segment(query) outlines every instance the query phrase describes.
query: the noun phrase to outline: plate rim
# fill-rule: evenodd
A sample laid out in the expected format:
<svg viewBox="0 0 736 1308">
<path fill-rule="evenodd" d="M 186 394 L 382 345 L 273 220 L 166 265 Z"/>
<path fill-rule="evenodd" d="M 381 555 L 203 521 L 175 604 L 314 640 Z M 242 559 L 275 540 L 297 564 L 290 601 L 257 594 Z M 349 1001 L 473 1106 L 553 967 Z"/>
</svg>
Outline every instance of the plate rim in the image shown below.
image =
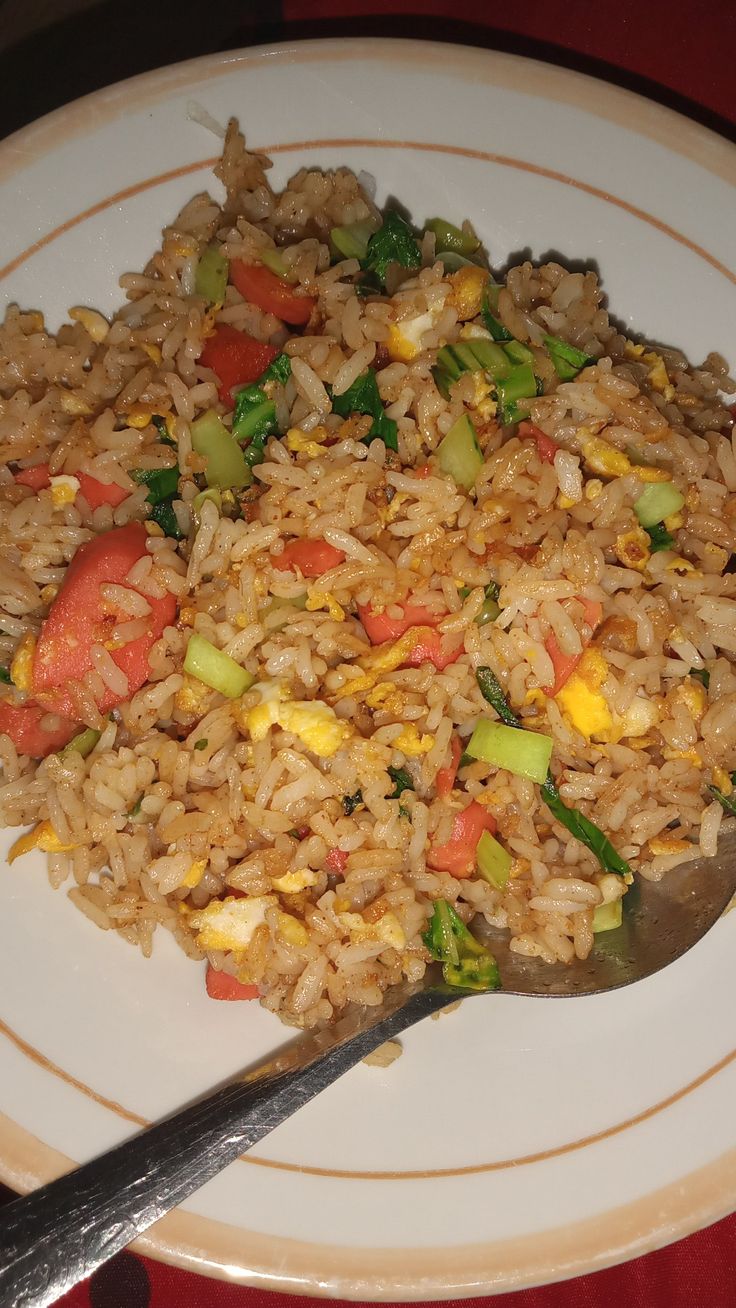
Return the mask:
<svg viewBox="0 0 736 1308">
<path fill-rule="evenodd" d="M 193 1272 L 242 1284 L 321 1297 L 384 1300 L 442 1299 L 461 1294 L 478 1295 L 565 1279 L 636 1257 L 706 1226 L 736 1208 L 736 1151 L 735 1147 L 708 1164 L 647 1195 L 559 1231 L 431 1251 L 424 1249 L 342 1249 L 256 1233 L 187 1212 L 173 1212 L 133 1246 L 138 1252 Z M 417 40 L 332 38 L 264 45 L 216 53 L 142 73 L 89 94 L 20 129 L 0 143 L 0 184 L 69 140 L 167 97 L 194 81 L 222 76 L 247 65 L 346 60 L 413 63 L 429 69 L 438 65 L 505 85 L 533 69 L 533 94 L 581 108 L 588 115 L 608 121 L 654 141 L 736 187 L 736 147 L 728 138 L 656 101 L 584 73 L 503 52 Z M 0 1178 L 23 1193 L 75 1166 L 73 1162 L 0 1112 Z"/>
</svg>

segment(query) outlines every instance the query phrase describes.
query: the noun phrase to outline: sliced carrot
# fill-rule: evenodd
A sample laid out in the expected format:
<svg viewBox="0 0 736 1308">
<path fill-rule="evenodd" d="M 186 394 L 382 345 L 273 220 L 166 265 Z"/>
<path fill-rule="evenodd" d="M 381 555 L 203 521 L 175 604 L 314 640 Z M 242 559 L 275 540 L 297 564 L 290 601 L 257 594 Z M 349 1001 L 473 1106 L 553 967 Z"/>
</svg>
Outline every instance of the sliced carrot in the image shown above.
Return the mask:
<svg viewBox="0 0 736 1308">
<path fill-rule="evenodd" d="M 328 871 L 334 874 L 341 876 L 344 874 L 348 859 L 348 853 L 336 847 L 330 849 L 325 860 L 325 866 Z"/>
<path fill-rule="evenodd" d="M 31 702 L 15 705 L 3 698 L 0 702 L 0 732 L 9 736 L 19 753 L 35 758 L 40 758 L 62 749 L 79 730 L 78 724 L 65 717 L 54 718 L 47 709 Z"/>
<path fill-rule="evenodd" d="M 238 979 L 227 973 L 214 968 L 208 963 L 206 977 L 206 989 L 209 997 L 216 1000 L 227 1001 L 239 1001 L 256 999 L 259 995 L 259 989 L 258 985 L 241 983 Z"/>
<path fill-rule="evenodd" d="M 424 605 L 407 603 L 400 606 L 401 610 L 400 616 L 390 616 L 386 611 L 374 612 L 370 605 L 359 606 L 359 616 L 371 643 L 375 645 L 400 638 L 406 631 L 415 626 L 433 627 L 447 615 L 446 611 L 432 609 Z"/>
<path fill-rule="evenodd" d="M 71 718 L 79 712 L 66 685 L 70 679 L 82 680 L 92 668 L 92 645 L 99 644 L 108 648 L 114 662 L 127 677 L 130 696 L 150 677 L 149 652 L 167 626 L 176 620 L 176 600 L 170 593 L 161 598 L 143 595 L 152 610 L 146 617 L 147 633 L 116 650 L 112 637 L 122 617 L 110 611 L 101 594 L 101 586 L 108 583 L 127 585 L 127 576 L 134 564 L 147 554 L 147 532 L 141 523 L 131 524 L 103 533 L 78 549 L 69 566 L 62 586 L 41 629 L 34 656 L 32 689 L 35 699 L 47 708 Z M 106 687 L 98 706 L 103 713 L 121 702 L 122 696 Z"/>
<path fill-rule="evenodd" d="M 455 736 L 450 741 L 451 761 L 449 765 L 438 770 L 435 783 L 437 792 L 441 798 L 445 798 L 451 793 L 454 786 L 462 752 L 462 744 L 459 737 Z"/>
<path fill-rule="evenodd" d="M 115 507 L 128 497 L 129 492 L 115 483 L 104 483 L 84 472 L 79 471 L 74 474 L 80 483 L 80 490 L 92 510 L 105 503 Z M 15 474 L 16 483 L 28 487 L 37 493 L 50 485 L 49 463 L 40 463 Z"/>
<path fill-rule="evenodd" d="M 557 453 L 561 447 L 540 428 L 530 422 L 526 421 L 519 424 L 519 437 L 523 438 L 530 437 L 536 441 L 540 461 L 552 464 Z"/>
<path fill-rule="evenodd" d="M 550 687 L 546 687 L 544 693 L 549 697 L 553 697 L 562 689 L 582 658 L 585 648 L 590 644 L 593 634 L 601 621 L 603 611 L 600 602 L 577 596 L 583 607 L 585 624 L 590 628 L 590 636 L 583 640 L 583 648 L 580 653 L 573 655 L 563 653 L 560 648 L 555 633 L 551 631 L 545 639 L 545 647 L 552 661 L 555 675 L 554 684 Z"/>
<path fill-rule="evenodd" d="M 460 879 L 470 877 L 473 873 L 476 863 L 476 852 L 479 840 L 485 830 L 495 835 L 497 827 L 496 820 L 490 812 L 476 801 L 472 801 L 464 810 L 455 816 L 450 839 L 444 844 L 430 850 L 427 860 L 429 866 L 436 871 L 445 871 Z"/>
<path fill-rule="evenodd" d="M 206 340 L 199 358 L 200 363 L 214 371 L 220 381 L 219 392 L 220 398 L 227 407 L 233 407 L 232 389 L 237 386 L 247 385 L 257 380 L 279 352 L 276 348 L 252 337 L 226 323 L 221 323 L 215 329 L 212 335 Z"/>
<path fill-rule="evenodd" d="M 251 265 L 239 260 L 233 260 L 230 265 L 230 279 L 245 300 L 291 325 L 306 325 L 317 302 L 315 298 L 297 294 L 292 286 L 263 265 Z"/>
<path fill-rule="evenodd" d="M 456 661 L 460 656 L 463 650 L 462 643 L 448 650 L 444 648 L 442 638 L 438 632 L 430 629 L 422 628 L 417 640 L 404 662 L 404 666 L 419 667 L 426 662 L 431 662 L 437 670 L 441 671 Z"/>
<path fill-rule="evenodd" d="M 298 570 L 306 577 L 316 577 L 338 566 L 345 558 L 345 552 L 320 539 L 296 539 L 288 543 L 280 555 L 270 557 L 274 568 L 281 571 Z"/>
</svg>

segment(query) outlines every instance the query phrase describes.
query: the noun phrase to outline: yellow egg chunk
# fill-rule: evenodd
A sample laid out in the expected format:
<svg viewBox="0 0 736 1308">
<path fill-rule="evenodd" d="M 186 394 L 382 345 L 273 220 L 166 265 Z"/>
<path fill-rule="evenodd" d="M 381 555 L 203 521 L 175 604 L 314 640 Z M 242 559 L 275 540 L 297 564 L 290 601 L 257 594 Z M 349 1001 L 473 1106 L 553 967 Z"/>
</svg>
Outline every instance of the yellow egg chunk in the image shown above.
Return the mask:
<svg viewBox="0 0 736 1308">
<path fill-rule="evenodd" d="M 424 333 L 432 328 L 437 317 L 432 311 L 413 318 L 409 318 L 390 325 L 386 346 L 392 360 L 402 362 L 410 362 L 420 353 L 422 348 L 421 339 Z"/>
<path fill-rule="evenodd" d="M 282 727 L 298 736 L 304 745 L 320 757 L 325 758 L 332 756 L 352 734 L 352 728 L 345 722 L 341 721 L 329 706 L 320 701 L 305 701 L 301 702 L 288 702 L 279 707 L 278 721 Z"/>
<path fill-rule="evenodd" d="M 309 588 L 305 605 L 307 611 L 312 612 L 327 608 L 329 615 L 334 621 L 343 622 L 346 617 L 345 611 L 330 592 L 322 592 L 315 588 Z"/>
<path fill-rule="evenodd" d="M 16 649 L 10 668 L 11 680 L 17 689 L 26 692 L 31 689 L 33 668 L 33 660 L 36 642 L 32 632 L 26 632 Z"/>
<path fill-rule="evenodd" d="M 329 435 L 325 427 L 317 427 L 310 433 L 306 433 L 297 427 L 288 430 L 284 439 L 287 448 L 294 453 L 305 453 L 313 458 L 320 457 L 324 452 L 322 445 Z"/>
<path fill-rule="evenodd" d="M 310 868 L 306 868 L 296 871 L 288 872 L 279 877 L 272 878 L 272 887 L 281 893 L 288 894 L 294 894 L 315 885 L 318 879 L 318 874 Z"/>
<path fill-rule="evenodd" d="M 50 478 L 50 489 L 52 501 L 55 507 L 61 507 L 74 503 L 76 496 L 80 489 L 80 482 L 76 477 L 69 475 L 60 475 Z"/>
<path fill-rule="evenodd" d="M 309 936 L 307 929 L 303 923 L 293 915 L 280 911 L 278 915 L 278 931 L 286 942 L 297 947 L 304 947 L 308 944 Z"/>
<path fill-rule="evenodd" d="M 30 832 L 16 840 L 9 852 L 7 858 L 11 864 L 19 857 L 35 849 L 49 853 L 66 852 L 76 848 L 76 844 L 62 842 L 49 821 L 45 820 L 40 823 Z"/>
<path fill-rule="evenodd" d="M 483 291 L 489 279 L 489 273 L 484 269 L 471 264 L 460 269 L 450 277 L 453 289 L 447 301 L 448 306 L 452 306 L 456 309 L 459 321 L 466 321 L 479 315 L 482 305 Z"/>
<path fill-rule="evenodd" d="M 276 895 L 264 895 L 251 898 L 239 898 L 230 896 L 221 901 L 212 901 L 203 909 L 190 913 L 188 921 L 197 933 L 197 944 L 205 951 L 214 949 L 223 950 L 242 951 L 247 948 L 256 930 L 265 920 L 266 909 L 278 903 Z"/>
<path fill-rule="evenodd" d="M 197 886 L 202 879 L 208 863 L 208 858 L 197 860 L 193 862 L 189 871 L 182 884 L 184 887 L 193 888 Z"/>
<path fill-rule="evenodd" d="M 435 740 L 434 736 L 427 734 L 421 735 L 414 724 L 407 724 L 399 735 L 392 742 L 393 748 L 400 750 L 408 757 L 417 757 L 429 752 L 432 748 Z"/>
<path fill-rule="evenodd" d="M 588 739 L 595 737 L 609 738 L 613 730 L 613 717 L 606 701 L 600 690 L 608 674 L 608 665 L 604 655 L 592 647 L 585 651 L 578 667 L 555 697 L 556 702 L 567 716 L 575 729 Z"/>
<path fill-rule="evenodd" d="M 338 919 L 343 927 L 349 932 L 352 940 L 377 940 L 394 949 L 403 949 L 406 943 L 406 935 L 397 917 L 391 912 L 386 912 L 376 923 L 367 923 L 360 914 L 347 912 L 338 913 Z"/>
</svg>

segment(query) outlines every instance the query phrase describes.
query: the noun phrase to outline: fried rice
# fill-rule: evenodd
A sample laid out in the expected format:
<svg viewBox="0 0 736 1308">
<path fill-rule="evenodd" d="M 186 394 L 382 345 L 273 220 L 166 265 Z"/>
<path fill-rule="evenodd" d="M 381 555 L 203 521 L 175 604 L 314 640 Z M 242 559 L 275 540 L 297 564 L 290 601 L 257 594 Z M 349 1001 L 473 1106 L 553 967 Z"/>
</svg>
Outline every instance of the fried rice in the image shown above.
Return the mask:
<svg viewBox="0 0 736 1308">
<path fill-rule="evenodd" d="M 80 305 L 54 337 L 40 313 L 10 306 L 0 333 L 0 668 L 0 811 L 4 825 L 30 827 L 11 852 L 46 851 L 49 879 L 99 928 L 114 931 L 149 955 L 159 925 L 195 960 L 207 959 L 208 990 L 216 997 L 255 997 L 291 1025 L 327 1023 L 349 1003 L 379 1005 L 388 986 L 425 974 L 438 904 L 509 933 L 511 950 L 560 965 L 585 956 L 634 875 L 658 880 L 679 863 L 715 852 L 736 769 L 736 580 L 729 567 L 736 540 L 736 457 L 727 363 L 715 354 L 694 368 L 679 351 L 626 338 L 609 319 L 596 275 L 525 262 L 492 282 L 469 223 L 451 230 L 471 261 L 439 249 L 447 223 L 409 232 L 417 256 L 366 272 L 366 259 L 341 253 L 335 227 L 364 242 L 386 227 L 367 178 L 303 168 L 279 194 L 267 182 L 268 159 L 250 153 L 233 122 L 216 172 L 226 197 L 195 196 L 169 227 L 145 270 L 120 279 L 127 301 L 111 321 Z M 492 675 L 523 731 L 549 738 L 556 811 L 519 761 L 504 767 L 467 752 L 478 722 L 499 717 L 483 692 L 482 668 Z M 242 333 L 288 365 L 257 382 L 271 429 L 236 443 L 238 383 L 223 376 L 222 327 Z M 536 390 L 504 408 L 502 384 L 477 365 L 442 370 L 451 349 L 480 342 L 521 347 Z M 125 567 L 75 591 L 68 566 L 119 539 L 139 542 Z M 467 415 L 480 453 L 470 482 L 452 475 L 439 447 Z M 201 416 L 247 459 L 240 485 L 217 483 Z M 616 852 L 618 868 L 559 820 L 560 809 L 582 815 Z M 641 494 L 666 483 L 680 507 L 644 527 Z M 274 298 L 233 284 L 235 267 L 263 270 L 282 285 Z M 367 376 L 375 378 L 380 405 L 340 403 Z M 477 865 L 478 838 L 495 832 L 495 869 Z M 203 293 L 203 257 L 224 277 L 219 298 Z M 193 635 L 203 638 L 204 680 L 195 673 Z"/>
</svg>

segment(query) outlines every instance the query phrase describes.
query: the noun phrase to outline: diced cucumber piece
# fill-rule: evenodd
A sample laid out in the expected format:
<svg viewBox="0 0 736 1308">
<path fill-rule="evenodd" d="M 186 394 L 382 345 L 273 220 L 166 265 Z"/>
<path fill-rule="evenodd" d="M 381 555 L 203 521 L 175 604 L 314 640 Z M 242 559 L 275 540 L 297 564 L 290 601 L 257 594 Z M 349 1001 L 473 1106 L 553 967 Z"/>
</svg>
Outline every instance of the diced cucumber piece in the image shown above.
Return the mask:
<svg viewBox="0 0 736 1308">
<path fill-rule="evenodd" d="M 651 527 L 678 512 L 685 505 L 685 500 L 682 494 L 672 482 L 655 482 L 648 484 L 634 504 L 634 509 L 642 527 L 646 528 Z"/>
<path fill-rule="evenodd" d="M 499 890 L 503 890 L 508 883 L 510 870 L 513 861 L 511 856 L 489 832 L 485 831 L 481 836 L 477 847 L 476 856 L 478 871 L 484 879 Z"/>
<path fill-rule="evenodd" d="M 460 229 L 445 219 L 439 218 L 434 218 L 427 221 L 425 225 L 425 230 L 433 232 L 435 236 L 435 247 L 438 254 L 447 251 L 451 251 L 464 256 L 470 255 L 478 250 L 480 243 L 478 238 Z"/>
<path fill-rule="evenodd" d="M 195 293 L 211 302 L 220 304 L 224 301 L 229 272 L 229 263 L 217 244 L 212 244 L 205 249 L 198 262 L 195 273 Z"/>
<path fill-rule="evenodd" d="M 514 728 L 483 718 L 478 722 L 465 750 L 474 758 L 541 784 L 546 779 L 553 746 L 552 738 L 547 736 L 520 728 Z"/>
<path fill-rule="evenodd" d="M 332 227 L 330 237 L 332 244 L 339 255 L 344 258 L 354 258 L 362 260 L 366 257 L 369 238 L 376 232 L 376 222 L 369 220 L 365 220 L 348 225 Z"/>
<path fill-rule="evenodd" d="M 223 489 L 238 489 L 249 485 L 252 480 L 252 473 L 246 462 L 241 448 L 215 412 L 209 411 L 191 424 L 192 444 L 195 452 L 206 458 L 205 478 L 208 486 Z"/>
<path fill-rule="evenodd" d="M 616 929 L 622 925 L 623 915 L 623 902 L 620 898 L 615 901 L 599 905 L 594 909 L 592 929 L 594 934 Z"/>
<path fill-rule="evenodd" d="M 472 490 L 483 462 L 483 456 L 477 442 L 477 438 L 474 426 L 467 414 L 463 414 L 453 425 L 438 447 L 437 452 L 438 461 L 442 471 L 452 476 L 456 483 L 468 491 Z"/>
</svg>

